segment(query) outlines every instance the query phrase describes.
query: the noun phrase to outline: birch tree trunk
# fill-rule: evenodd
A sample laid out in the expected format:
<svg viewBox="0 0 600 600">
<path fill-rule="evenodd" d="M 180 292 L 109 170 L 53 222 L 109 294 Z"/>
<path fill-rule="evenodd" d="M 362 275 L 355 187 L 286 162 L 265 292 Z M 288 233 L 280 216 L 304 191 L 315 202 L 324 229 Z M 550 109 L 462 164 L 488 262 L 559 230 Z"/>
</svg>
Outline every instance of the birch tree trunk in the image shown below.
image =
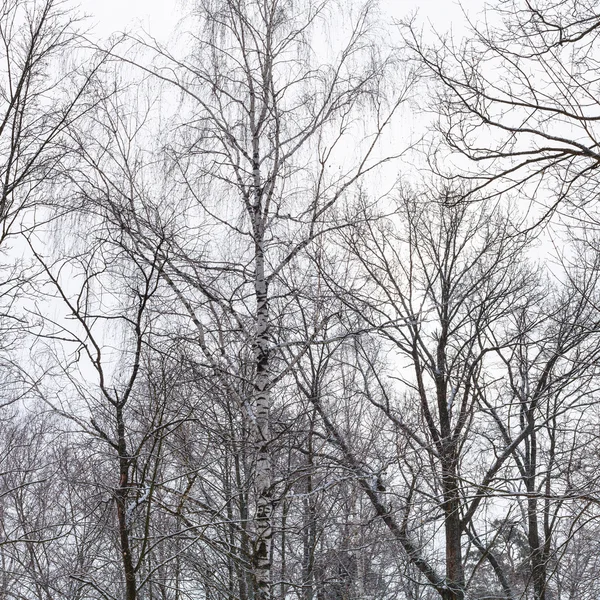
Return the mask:
<svg viewBox="0 0 600 600">
<path fill-rule="evenodd" d="M 258 600 L 267 600 L 271 598 L 271 555 L 273 506 L 272 495 L 272 461 L 270 443 L 270 419 L 271 399 L 270 382 L 268 285 L 266 279 L 263 240 L 263 228 L 260 215 L 255 215 L 256 248 L 255 263 L 256 334 L 255 341 L 255 358 L 256 362 L 255 385 L 253 408 L 255 421 L 254 426 L 255 434 L 255 476 L 254 481 L 256 497 L 255 532 L 254 549 L 252 558 L 254 572 L 255 590 Z"/>
</svg>

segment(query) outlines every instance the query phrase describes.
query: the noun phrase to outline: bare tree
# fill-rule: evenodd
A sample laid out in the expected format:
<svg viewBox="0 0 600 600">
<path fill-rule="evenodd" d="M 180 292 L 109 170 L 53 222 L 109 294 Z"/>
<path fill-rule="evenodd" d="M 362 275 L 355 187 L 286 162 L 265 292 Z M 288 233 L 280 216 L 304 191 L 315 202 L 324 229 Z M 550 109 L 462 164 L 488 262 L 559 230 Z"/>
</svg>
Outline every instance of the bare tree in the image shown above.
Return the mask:
<svg viewBox="0 0 600 600">
<path fill-rule="evenodd" d="M 25 229 L 32 227 L 40 217 L 33 214 L 32 208 L 42 205 L 41 190 L 48 187 L 57 173 L 57 161 L 63 153 L 61 136 L 66 126 L 78 117 L 83 107 L 82 95 L 89 79 L 83 75 L 79 76 L 70 64 L 66 69 L 59 60 L 71 61 L 74 54 L 77 22 L 75 15 L 63 3 L 54 1 L 38 2 L 8 0 L 0 3 L 0 240 L 3 258 L 0 292 L 2 306 L 3 360 L 3 380 L 7 371 L 13 371 L 11 378 L 15 381 L 14 366 L 16 362 L 14 336 L 24 329 L 25 323 L 16 300 L 29 274 L 23 260 L 16 259 L 9 242 L 19 248 L 15 236 Z"/>
<path fill-rule="evenodd" d="M 69 586 L 57 573 L 58 559 L 53 565 L 51 559 L 54 535 L 63 540 L 70 527 L 58 525 L 62 517 L 46 503 L 55 491 L 54 484 L 41 477 L 38 482 L 29 481 L 33 472 L 27 456 L 27 448 L 38 448 L 39 473 L 56 473 L 57 469 L 43 424 L 49 423 L 41 416 L 32 416 L 31 425 L 40 440 L 32 439 L 22 428 L 25 418 L 21 411 L 33 411 L 31 396 L 37 394 L 36 386 L 39 382 L 29 378 L 24 350 L 26 346 L 25 333 L 31 324 L 24 308 L 25 287 L 34 274 L 27 261 L 30 257 L 18 236 L 53 216 L 43 210 L 49 200 L 47 193 L 59 174 L 58 162 L 65 152 L 63 132 L 86 110 L 84 94 L 94 70 L 93 61 L 90 70 L 79 70 L 75 65 L 77 31 L 79 26 L 76 14 L 63 2 L 48 1 L 8 0 L 0 3 L 0 251 L 2 255 L 0 270 L 0 334 L 2 341 L 0 372 L 2 391 L 0 430 L 4 444 L 12 440 L 16 447 L 5 453 L 4 458 L 10 463 L 12 454 L 22 446 L 23 458 L 21 471 L 17 463 L 3 472 L 5 501 L 16 507 L 17 499 L 24 507 L 17 516 L 18 526 L 10 527 L 15 512 L 7 510 L 2 517 L 4 555 L 23 558 L 24 538 L 30 560 L 27 569 L 34 584 L 37 594 L 50 593 L 52 576 Z M 38 516 L 33 513 L 36 492 L 41 503 Z M 47 461 L 40 458 L 47 454 Z"/>
<path fill-rule="evenodd" d="M 568 453 L 568 444 L 559 447 L 547 440 L 558 439 L 563 410 L 573 418 L 579 413 L 598 347 L 591 291 L 594 287 L 595 270 L 588 270 L 579 287 L 570 284 L 552 307 L 541 308 L 544 296 L 553 297 L 524 257 L 529 236 L 518 234 L 500 207 L 466 203 L 462 196 L 445 191 L 438 200 L 404 191 L 396 213 L 383 218 L 366 209 L 355 228 L 344 230 L 344 242 L 353 258 L 346 268 L 343 253 L 331 264 L 322 265 L 333 294 L 358 315 L 343 327 L 355 333 L 355 359 L 346 359 L 363 377 L 363 397 L 386 417 L 390 433 L 388 456 L 396 454 L 400 469 L 362 454 L 362 444 L 343 432 L 327 405 L 309 392 L 328 431 L 381 518 L 426 580 L 444 598 L 463 598 L 477 582 L 483 561 L 488 562 L 501 598 L 515 598 L 519 593 L 498 547 L 485 522 L 486 511 L 493 510 L 495 492 L 513 494 L 514 466 L 528 457 L 527 519 L 519 525 L 528 539 L 531 580 L 539 595 L 542 563 L 547 565 L 564 505 L 558 493 L 554 504 L 550 487 L 545 490 L 546 555 L 540 558 L 543 543 L 537 542 L 540 456 L 543 452 L 550 462 L 542 478 L 547 486 L 553 477 L 556 453 Z M 523 400 L 515 395 L 521 381 L 509 395 L 499 383 L 505 377 L 514 382 L 512 359 L 525 339 L 539 347 L 538 359 L 549 363 L 527 367 L 536 374 L 538 399 Z M 375 334 L 396 357 L 391 365 L 380 357 Z M 530 418 L 514 419 L 513 411 L 526 410 Z M 474 565 L 469 559 L 470 546 L 480 554 Z"/>
<path fill-rule="evenodd" d="M 394 60 L 374 44 L 373 3 L 353 8 L 345 25 L 346 41 L 323 50 L 333 55 L 329 63 L 311 50 L 309 41 L 336 15 L 334 3 L 224 0 L 196 2 L 192 15 L 201 34 L 190 36 L 192 52 L 182 58 L 164 48 L 154 46 L 156 65 L 141 68 L 183 92 L 183 101 L 171 145 L 172 169 L 170 176 L 179 182 L 186 203 L 184 245 L 171 244 L 164 276 L 190 316 L 199 337 L 200 360 L 210 366 L 235 398 L 253 434 L 253 446 L 252 585 L 256 598 L 270 598 L 274 497 L 272 411 L 277 388 L 286 370 L 277 345 L 291 342 L 283 315 L 296 290 L 286 273 L 296 266 L 312 241 L 331 230 L 330 214 L 349 191 L 392 156 L 379 155 L 378 142 L 407 93 L 409 80 L 403 80 L 386 101 L 382 77 L 392 69 Z M 242 369 L 231 359 L 241 344 L 252 351 L 253 361 Z M 203 229 L 222 242 L 210 245 L 206 236 L 195 249 L 187 240 Z M 358 113 L 369 109 L 372 126 L 355 122 Z M 297 343 L 298 357 L 309 346 L 310 338 Z M 358 151 L 349 158 L 345 144 L 354 143 Z M 314 335 L 327 317 L 323 316 L 314 323 Z"/>
<path fill-rule="evenodd" d="M 598 516 L 597 473 L 598 304 L 597 215 L 591 204 L 595 154 L 593 104 L 582 82 L 593 85 L 595 8 L 581 3 L 565 6 L 500 3 L 498 27 L 479 34 L 466 54 L 443 40 L 431 49 L 409 28 L 404 31 L 423 65 L 438 78 L 439 127 L 455 159 L 457 152 L 485 167 L 455 172 L 431 159 L 447 176 L 443 184 L 411 189 L 404 176 L 393 194 L 381 194 L 378 176 L 402 148 L 386 153 L 387 136 L 415 80 L 398 53 L 387 49 L 376 3 L 299 0 L 199 0 L 191 5 L 183 34 L 168 49 L 143 36 L 127 35 L 102 53 L 92 78 L 60 75 L 53 58 L 77 40 L 62 4 L 13 2 L 0 15 L 0 31 L 7 42 L 7 65 L 26 65 L 31 52 L 39 52 L 27 74 L 8 73 L 6 113 L 0 139 L 6 148 L 1 244 L 20 231 L 35 262 L 26 306 L 33 323 L 26 388 L 4 371 L 6 408 L 0 418 L 0 589 L 7 598 L 213 600 L 385 600 L 576 597 L 598 569 L 590 554 Z M 525 230 L 526 211 L 499 194 L 508 188 L 530 194 L 538 181 L 546 181 L 554 202 L 575 201 L 586 210 L 587 232 L 575 228 L 561 266 L 530 257 L 537 231 Z M 17 268 L 4 278 L 11 302 L 24 279 Z M 38 207 L 49 205 L 54 230 L 43 231 Z M 509 78 L 491 74 L 487 61 L 516 71 Z"/>
<path fill-rule="evenodd" d="M 437 44 L 430 44 L 421 37 L 414 22 L 406 26 L 406 38 L 427 70 L 440 85 L 439 93 L 433 102 L 440 115 L 438 128 L 450 150 L 469 159 L 460 174 L 450 172 L 447 163 L 438 165 L 446 175 L 475 179 L 474 190 L 488 185 L 490 193 L 518 188 L 550 210 L 555 209 L 563 199 L 582 204 L 595 199 L 598 132 L 598 101 L 594 89 L 597 73 L 596 45 L 600 23 L 597 7 L 593 2 L 566 2 L 505 0 L 495 3 L 486 11 L 485 19 L 470 24 L 470 36 L 458 45 L 449 37 L 438 36 Z"/>
</svg>

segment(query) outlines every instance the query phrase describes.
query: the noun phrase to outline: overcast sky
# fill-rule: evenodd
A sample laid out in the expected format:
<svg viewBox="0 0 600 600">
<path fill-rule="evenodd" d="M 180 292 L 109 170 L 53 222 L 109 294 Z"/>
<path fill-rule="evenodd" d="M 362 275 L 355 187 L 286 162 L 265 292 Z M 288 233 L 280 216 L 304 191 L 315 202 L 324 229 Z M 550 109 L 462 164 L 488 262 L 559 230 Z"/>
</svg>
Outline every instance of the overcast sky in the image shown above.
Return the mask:
<svg viewBox="0 0 600 600">
<path fill-rule="evenodd" d="M 181 0 L 81 0 L 80 5 L 84 13 L 90 16 L 97 35 L 104 37 L 111 33 L 141 24 L 147 32 L 159 39 L 165 39 L 172 30 L 180 15 Z M 459 28 L 463 18 L 460 6 L 465 6 L 470 13 L 475 13 L 483 8 L 484 0 L 464 0 L 460 3 L 456 0 L 380 0 L 381 8 L 392 18 L 400 18 L 418 9 L 421 19 L 430 21 L 439 29 L 446 28 L 451 24 Z"/>
</svg>

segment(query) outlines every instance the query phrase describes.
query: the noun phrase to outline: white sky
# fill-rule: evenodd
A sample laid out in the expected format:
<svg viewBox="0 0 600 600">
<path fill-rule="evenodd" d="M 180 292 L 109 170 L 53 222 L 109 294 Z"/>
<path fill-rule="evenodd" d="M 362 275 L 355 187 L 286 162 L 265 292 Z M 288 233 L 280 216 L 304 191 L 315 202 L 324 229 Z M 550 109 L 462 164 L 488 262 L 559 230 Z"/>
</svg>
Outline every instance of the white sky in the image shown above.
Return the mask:
<svg viewBox="0 0 600 600">
<path fill-rule="evenodd" d="M 90 16 L 90 21 L 98 36 L 105 37 L 114 32 L 141 25 L 149 34 L 164 42 L 180 17 L 181 0 L 80 0 L 79 4 L 83 13 Z M 390 16 L 390 20 L 403 18 L 418 9 L 421 20 L 431 22 L 437 29 L 442 30 L 451 27 L 459 29 L 463 19 L 461 5 L 467 9 L 470 14 L 483 10 L 484 0 L 464 0 L 460 3 L 456 0 L 380 0 L 381 9 Z"/>
</svg>

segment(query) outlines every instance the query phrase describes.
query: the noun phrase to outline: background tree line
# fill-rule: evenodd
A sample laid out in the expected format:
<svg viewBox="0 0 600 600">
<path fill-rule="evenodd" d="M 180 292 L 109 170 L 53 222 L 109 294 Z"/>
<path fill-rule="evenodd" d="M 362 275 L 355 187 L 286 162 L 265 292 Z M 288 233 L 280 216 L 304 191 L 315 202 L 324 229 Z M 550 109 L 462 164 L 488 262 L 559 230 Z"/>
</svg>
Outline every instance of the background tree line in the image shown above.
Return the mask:
<svg viewBox="0 0 600 600">
<path fill-rule="evenodd" d="M 0 0 L 0 385 L 0 595 L 1 599 L 250 600 L 578 599 L 598 596 L 598 508 L 600 301 L 596 186 L 600 15 L 594 3 L 496 0 L 461 40 L 423 28 L 416 17 L 392 24 L 377 2 L 322 0 L 196 0 L 183 7 L 185 17 L 171 44 L 163 46 L 140 30 L 98 41 L 70 5 L 56 0 Z"/>
</svg>

